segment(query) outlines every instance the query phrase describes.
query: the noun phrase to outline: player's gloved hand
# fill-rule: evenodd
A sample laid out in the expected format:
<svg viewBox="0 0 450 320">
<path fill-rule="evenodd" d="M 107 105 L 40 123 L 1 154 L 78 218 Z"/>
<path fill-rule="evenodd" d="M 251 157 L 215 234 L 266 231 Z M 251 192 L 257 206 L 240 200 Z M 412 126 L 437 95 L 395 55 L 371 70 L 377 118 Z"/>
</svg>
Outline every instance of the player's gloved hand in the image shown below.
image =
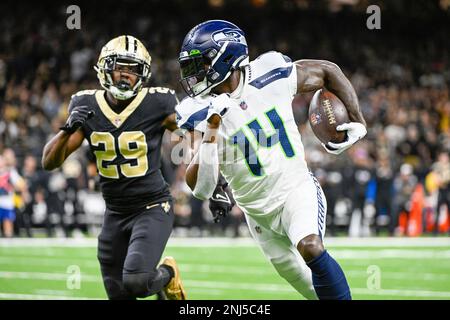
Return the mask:
<svg viewBox="0 0 450 320">
<path fill-rule="evenodd" d="M 90 110 L 88 106 L 77 106 L 72 109 L 72 110 L 64 126 L 60 128 L 61 130 L 65 131 L 70 134 L 72 134 L 85 123 L 88 119 L 92 118 L 95 114 L 95 112 L 91 110 Z"/>
<path fill-rule="evenodd" d="M 212 213 L 214 222 L 217 223 L 222 219 L 220 218 L 226 217 L 232 209 L 235 204 L 235 202 L 227 185 L 227 184 L 222 185 L 218 184 L 213 194 L 209 201 L 209 208 Z"/>
<path fill-rule="evenodd" d="M 349 123 L 345 123 L 338 126 L 336 128 L 337 131 L 346 131 L 347 138 L 345 142 L 339 143 L 335 143 L 329 142 L 326 144 L 322 143 L 322 145 L 326 150 L 329 153 L 337 155 L 343 152 L 349 148 L 355 143 L 361 139 L 367 134 L 367 130 L 365 126 L 361 123 L 357 122 L 351 122 Z"/>
<path fill-rule="evenodd" d="M 230 103 L 229 99 L 230 99 L 228 94 L 224 93 L 223 93 L 214 98 L 212 101 L 210 101 L 207 117 L 206 119 L 209 120 L 212 116 L 216 114 L 220 116 L 221 117 L 225 115 L 229 108 L 228 107 Z"/>
</svg>

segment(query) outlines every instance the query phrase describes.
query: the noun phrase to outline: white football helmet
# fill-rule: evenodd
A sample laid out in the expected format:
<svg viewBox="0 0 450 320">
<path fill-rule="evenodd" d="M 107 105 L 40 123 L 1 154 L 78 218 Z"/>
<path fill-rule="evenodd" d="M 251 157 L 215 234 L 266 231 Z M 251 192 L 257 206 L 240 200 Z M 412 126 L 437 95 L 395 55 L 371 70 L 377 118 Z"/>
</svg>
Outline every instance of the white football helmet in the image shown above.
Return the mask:
<svg viewBox="0 0 450 320">
<path fill-rule="evenodd" d="M 97 64 L 94 68 L 97 72 L 97 76 L 102 87 L 113 95 L 116 99 L 123 100 L 129 99 L 136 95 L 142 88 L 144 83 L 149 80 L 151 73 L 151 57 L 143 44 L 139 40 L 132 36 L 126 35 L 122 35 L 111 40 L 103 47 L 99 56 Z M 112 73 L 118 66 L 128 66 L 130 70 L 135 70 L 134 74 L 138 77 L 136 84 L 132 87 L 126 82 L 113 83 Z"/>
</svg>

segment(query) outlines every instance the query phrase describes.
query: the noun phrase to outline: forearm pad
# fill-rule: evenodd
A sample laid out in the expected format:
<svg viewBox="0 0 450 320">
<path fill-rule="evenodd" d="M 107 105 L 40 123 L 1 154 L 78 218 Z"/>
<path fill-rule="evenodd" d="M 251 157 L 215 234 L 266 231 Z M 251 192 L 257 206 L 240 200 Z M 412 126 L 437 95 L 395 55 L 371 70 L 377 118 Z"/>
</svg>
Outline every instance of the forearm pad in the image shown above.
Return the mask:
<svg viewBox="0 0 450 320">
<path fill-rule="evenodd" d="M 218 164 L 218 148 L 216 143 L 202 143 L 199 148 L 198 155 L 199 156 L 198 161 L 199 163 L 197 175 L 197 180 L 193 191 L 193 195 L 197 198 L 203 200 L 209 199 L 212 195 L 217 185 L 219 173 Z"/>
</svg>

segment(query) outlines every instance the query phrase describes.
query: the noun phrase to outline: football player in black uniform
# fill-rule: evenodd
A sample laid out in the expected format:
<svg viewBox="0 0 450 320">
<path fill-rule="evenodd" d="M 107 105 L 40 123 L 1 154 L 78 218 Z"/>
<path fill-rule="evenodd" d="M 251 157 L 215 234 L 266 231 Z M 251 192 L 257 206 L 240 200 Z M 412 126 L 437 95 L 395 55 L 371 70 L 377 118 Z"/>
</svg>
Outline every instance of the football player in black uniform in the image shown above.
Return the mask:
<svg viewBox="0 0 450 320">
<path fill-rule="evenodd" d="M 158 265 L 172 229 L 174 216 L 169 188 L 160 171 L 161 142 L 164 130 L 177 130 L 174 107 L 178 103 L 174 90 L 161 87 L 144 88 L 143 84 L 150 78 L 151 57 L 142 43 L 132 36 L 120 36 L 110 41 L 103 47 L 95 68 L 100 82 L 104 90 L 84 90 L 73 95 L 69 107 L 69 116 L 64 126 L 44 147 L 42 163 L 45 169 L 50 170 L 61 166 L 65 159 L 80 146 L 85 138 L 89 143 L 90 149 L 95 157 L 102 192 L 106 205 L 104 221 L 98 240 L 98 256 L 105 288 L 110 299 L 133 299 L 137 297 L 146 297 L 163 291 L 168 299 L 179 300 L 187 299 L 175 260 L 171 257 L 167 257 Z"/>
</svg>

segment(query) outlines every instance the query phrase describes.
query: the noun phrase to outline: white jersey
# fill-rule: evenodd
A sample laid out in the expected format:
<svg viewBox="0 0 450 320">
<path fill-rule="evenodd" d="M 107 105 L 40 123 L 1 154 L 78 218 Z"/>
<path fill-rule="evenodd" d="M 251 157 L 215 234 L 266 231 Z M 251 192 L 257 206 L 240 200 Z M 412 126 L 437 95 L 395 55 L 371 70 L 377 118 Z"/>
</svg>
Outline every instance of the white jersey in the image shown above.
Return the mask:
<svg viewBox="0 0 450 320">
<path fill-rule="evenodd" d="M 294 119 L 292 108 L 292 100 L 297 91 L 297 76 L 295 66 L 289 58 L 278 52 L 271 51 L 260 56 L 245 67 L 240 86 L 226 100 L 228 111 L 223 115 L 219 133 L 222 138 L 219 142 L 220 171 L 231 187 L 235 199 L 240 208 L 247 214 L 253 216 L 270 215 L 284 204 L 289 192 L 300 185 L 304 180 L 310 178 L 304 155 L 304 149 L 299 131 Z M 215 97 L 211 95 L 206 98 L 186 98 L 176 108 L 179 128 L 204 132 L 206 128 L 206 119 L 209 103 L 215 103 Z"/>
</svg>

